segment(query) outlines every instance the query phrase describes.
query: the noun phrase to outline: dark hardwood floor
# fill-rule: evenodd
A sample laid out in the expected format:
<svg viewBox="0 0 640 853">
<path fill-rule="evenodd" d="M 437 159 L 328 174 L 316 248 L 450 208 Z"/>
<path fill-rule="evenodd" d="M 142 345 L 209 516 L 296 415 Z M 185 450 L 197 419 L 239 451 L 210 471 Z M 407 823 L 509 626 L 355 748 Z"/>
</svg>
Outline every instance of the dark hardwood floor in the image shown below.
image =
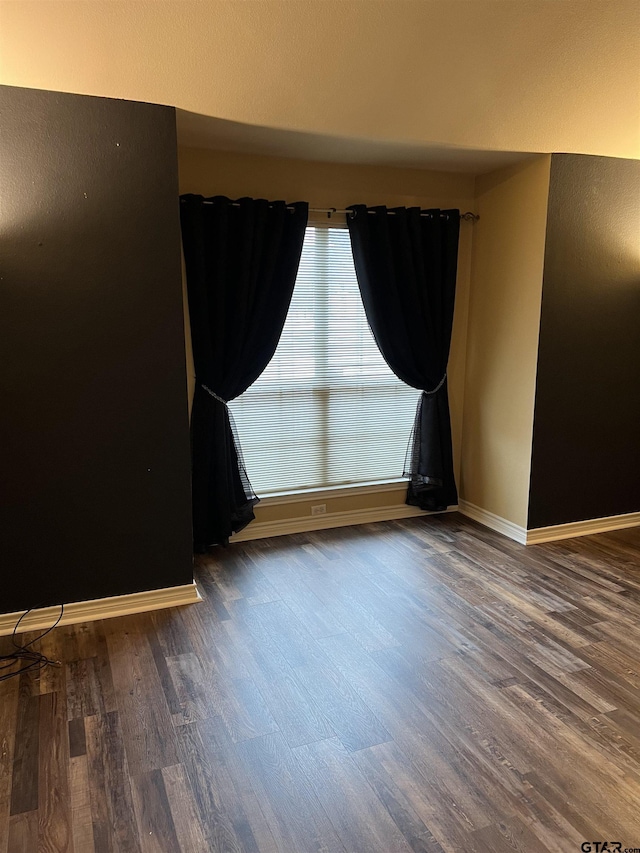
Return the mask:
<svg viewBox="0 0 640 853">
<path fill-rule="evenodd" d="M 453 853 L 571 853 L 587 841 L 621 842 L 621 848 L 640 848 L 640 539 L 639 529 L 524 548 L 455 514 L 235 544 L 198 560 L 197 578 L 205 602 L 189 607 L 55 629 L 42 643 L 42 650 L 64 665 L 0 684 L 0 853 L 209 853 Z"/>
</svg>

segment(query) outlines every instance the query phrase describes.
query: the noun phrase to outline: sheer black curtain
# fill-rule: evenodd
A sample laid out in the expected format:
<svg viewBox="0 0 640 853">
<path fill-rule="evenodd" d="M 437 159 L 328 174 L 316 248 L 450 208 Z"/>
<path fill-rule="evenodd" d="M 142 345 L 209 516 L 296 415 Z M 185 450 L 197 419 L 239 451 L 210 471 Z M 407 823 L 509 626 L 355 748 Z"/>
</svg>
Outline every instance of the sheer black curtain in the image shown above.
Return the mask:
<svg viewBox="0 0 640 853">
<path fill-rule="evenodd" d="M 393 208 L 353 205 L 347 218 L 357 278 L 369 324 L 380 351 L 393 372 L 404 382 L 422 391 L 408 448 L 404 474 L 410 477 L 406 503 L 428 510 L 442 510 L 458 502 L 453 470 L 452 445 L 446 374 L 453 318 L 460 219 L 458 210 L 421 210 L 417 208 Z"/>
<path fill-rule="evenodd" d="M 190 194 L 181 196 L 181 220 L 196 380 L 191 422 L 194 548 L 201 552 L 213 544 L 226 543 L 231 533 L 239 531 L 254 518 L 253 505 L 258 502 L 245 471 L 237 435 L 226 403 L 240 395 L 260 376 L 276 350 L 292 296 L 308 218 L 308 204 L 301 202 L 288 206 L 282 201 L 270 202 L 245 198 L 234 201 L 221 195 L 209 199 Z"/>
</svg>

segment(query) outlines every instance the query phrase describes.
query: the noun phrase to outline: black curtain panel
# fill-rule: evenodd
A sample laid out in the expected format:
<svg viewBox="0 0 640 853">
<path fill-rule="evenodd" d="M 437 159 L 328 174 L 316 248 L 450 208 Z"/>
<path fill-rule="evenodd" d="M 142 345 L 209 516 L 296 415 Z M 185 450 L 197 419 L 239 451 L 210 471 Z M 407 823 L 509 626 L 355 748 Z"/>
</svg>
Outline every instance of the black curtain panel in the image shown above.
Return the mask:
<svg viewBox="0 0 640 853">
<path fill-rule="evenodd" d="M 259 500 L 251 488 L 227 402 L 241 395 L 262 373 L 275 352 L 287 314 L 297 274 L 308 216 L 308 203 L 299 202 L 289 206 L 283 201 L 271 202 L 244 198 L 234 201 L 222 196 L 206 199 L 196 194 L 181 195 L 181 221 L 196 379 L 191 423 L 194 547 L 201 552 L 213 544 L 226 544 L 230 535 L 242 529 L 254 518 L 253 507 Z"/>
<path fill-rule="evenodd" d="M 458 210 L 373 207 L 354 205 L 347 217 L 357 278 L 369 324 L 380 351 L 395 375 L 409 385 L 422 391 L 408 448 L 404 474 L 410 477 L 406 503 L 431 511 L 442 510 L 458 502 L 453 470 L 452 445 L 446 374 L 453 320 L 460 218 Z"/>
</svg>

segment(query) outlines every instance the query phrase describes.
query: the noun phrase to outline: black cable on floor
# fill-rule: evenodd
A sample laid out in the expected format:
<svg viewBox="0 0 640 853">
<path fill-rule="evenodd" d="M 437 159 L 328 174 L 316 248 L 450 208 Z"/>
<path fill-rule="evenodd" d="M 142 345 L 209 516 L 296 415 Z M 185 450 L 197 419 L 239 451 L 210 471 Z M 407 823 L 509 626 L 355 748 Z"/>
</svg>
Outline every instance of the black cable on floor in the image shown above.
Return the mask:
<svg viewBox="0 0 640 853">
<path fill-rule="evenodd" d="M 60 612 L 55 623 L 34 639 L 23 645 L 17 642 L 16 637 L 19 627 L 23 620 L 34 608 L 25 611 L 14 626 L 11 637 L 15 651 L 6 655 L 0 655 L 0 682 L 5 681 L 22 673 L 34 670 L 40 670 L 47 666 L 61 666 L 61 662 L 49 658 L 45 655 L 31 648 L 36 643 L 41 640 L 57 626 L 62 618 L 64 611 L 64 605 L 60 604 Z M 10 672 L 3 672 L 23 662 L 27 663 L 23 666 Z"/>
</svg>

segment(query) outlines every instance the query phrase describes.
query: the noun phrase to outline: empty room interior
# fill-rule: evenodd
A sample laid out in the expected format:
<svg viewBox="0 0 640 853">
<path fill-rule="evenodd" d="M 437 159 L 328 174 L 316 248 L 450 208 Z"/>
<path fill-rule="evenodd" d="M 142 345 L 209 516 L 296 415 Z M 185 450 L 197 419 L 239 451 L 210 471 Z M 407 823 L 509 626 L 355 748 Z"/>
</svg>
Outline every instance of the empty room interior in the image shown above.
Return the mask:
<svg viewBox="0 0 640 853">
<path fill-rule="evenodd" d="M 0 1 L 0 573 L 0 853 L 640 853 L 640 6 L 636 0 L 45 0 Z"/>
</svg>

